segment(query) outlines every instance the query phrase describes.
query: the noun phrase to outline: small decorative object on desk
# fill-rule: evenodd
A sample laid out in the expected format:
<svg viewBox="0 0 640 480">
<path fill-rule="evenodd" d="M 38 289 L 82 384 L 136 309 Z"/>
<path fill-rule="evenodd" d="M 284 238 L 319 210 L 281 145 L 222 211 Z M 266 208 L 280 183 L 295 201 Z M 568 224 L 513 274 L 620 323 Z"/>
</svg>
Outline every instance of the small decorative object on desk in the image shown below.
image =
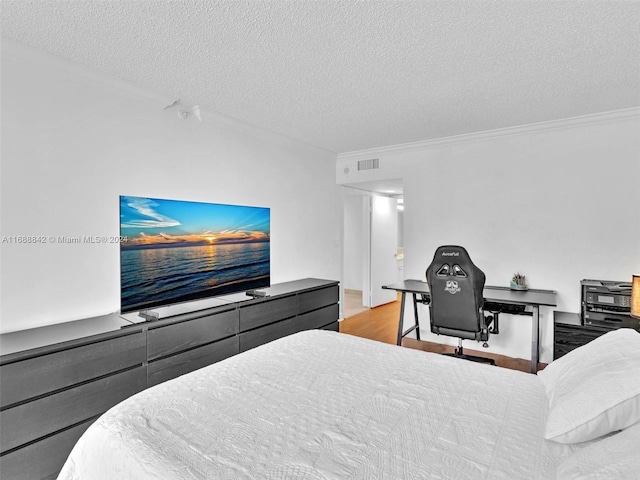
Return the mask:
<svg viewBox="0 0 640 480">
<path fill-rule="evenodd" d="M 513 275 L 513 276 L 510 283 L 510 288 L 513 290 L 528 290 L 528 287 L 526 283 L 526 278 L 525 276 L 520 274 L 521 273 L 517 273 Z"/>
</svg>

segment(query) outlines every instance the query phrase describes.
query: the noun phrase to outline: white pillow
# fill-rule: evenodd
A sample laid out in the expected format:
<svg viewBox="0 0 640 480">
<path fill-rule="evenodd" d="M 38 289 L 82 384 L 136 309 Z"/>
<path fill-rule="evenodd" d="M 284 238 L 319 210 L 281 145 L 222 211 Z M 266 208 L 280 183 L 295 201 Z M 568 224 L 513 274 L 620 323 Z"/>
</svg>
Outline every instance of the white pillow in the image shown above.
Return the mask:
<svg viewBox="0 0 640 480">
<path fill-rule="evenodd" d="M 637 480 L 640 476 L 640 422 L 623 431 L 595 442 L 575 452 L 561 462 L 557 470 L 557 480 Z"/>
<path fill-rule="evenodd" d="M 537 374 L 545 386 L 550 408 L 549 416 L 546 423 L 545 438 L 560 443 L 576 443 L 596 439 L 605 434 L 620 430 L 640 421 L 640 334 L 632 329 L 625 328 L 609 332 L 602 336 L 554 361 Z"/>
</svg>

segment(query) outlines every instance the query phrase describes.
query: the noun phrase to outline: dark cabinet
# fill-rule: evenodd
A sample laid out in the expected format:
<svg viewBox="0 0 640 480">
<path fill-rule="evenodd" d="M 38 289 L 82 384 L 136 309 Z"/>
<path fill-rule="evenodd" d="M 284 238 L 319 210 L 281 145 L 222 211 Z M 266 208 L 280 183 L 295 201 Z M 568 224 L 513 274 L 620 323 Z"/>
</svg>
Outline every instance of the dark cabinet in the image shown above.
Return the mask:
<svg viewBox="0 0 640 480">
<path fill-rule="evenodd" d="M 174 316 L 154 322 L 132 324 L 116 314 L 1 335 L 0 380 L 0 470 L 4 479 L 55 479 L 76 441 L 95 419 L 117 403 L 144 389 L 211 364 L 278 338 L 308 329 L 323 329 L 338 330 L 339 282 L 316 279 L 304 279 L 275 285 L 267 289 L 267 297 L 244 299 L 221 306 Z"/>
<path fill-rule="evenodd" d="M 146 350 L 144 333 L 141 328 L 82 339 L 87 343 L 76 346 L 75 342 L 37 349 L 30 355 L 24 355 L 20 352 L 3 356 L 0 365 L 0 389 L 2 396 L 0 415 L 0 469 L 3 477 L 14 479 L 32 479 L 55 478 L 74 444 L 87 427 L 100 415 L 119 402 L 146 388 Z"/>
<path fill-rule="evenodd" d="M 554 314 L 554 361 L 571 351 L 614 329 L 609 327 L 588 325 L 583 325 L 581 321 L 580 314 L 557 311 Z"/>
</svg>

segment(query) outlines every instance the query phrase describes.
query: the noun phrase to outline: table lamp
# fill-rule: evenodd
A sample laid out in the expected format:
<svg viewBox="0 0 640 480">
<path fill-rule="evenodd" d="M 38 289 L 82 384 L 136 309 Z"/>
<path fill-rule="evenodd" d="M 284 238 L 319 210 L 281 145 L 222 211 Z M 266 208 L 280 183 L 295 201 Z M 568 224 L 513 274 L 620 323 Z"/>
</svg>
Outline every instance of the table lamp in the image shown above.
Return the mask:
<svg viewBox="0 0 640 480">
<path fill-rule="evenodd" d="M 632 285 L 631 302 L 631 309 L 630 313 L 632 317 L 640 319 L 640 275 L 633 275 Z"/>
</svg>

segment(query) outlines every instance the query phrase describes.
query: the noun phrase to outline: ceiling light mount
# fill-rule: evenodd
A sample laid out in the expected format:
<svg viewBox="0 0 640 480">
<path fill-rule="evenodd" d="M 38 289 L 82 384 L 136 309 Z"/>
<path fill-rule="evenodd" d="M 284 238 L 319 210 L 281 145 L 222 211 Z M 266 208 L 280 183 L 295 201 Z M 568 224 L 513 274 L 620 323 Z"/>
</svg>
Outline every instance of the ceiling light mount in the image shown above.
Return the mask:
<svg viewBox="0 0 640 480">
<path fill-rule="evenodd" d="M 180 99 L 177 99 L 171 104 L 164 107 L 164 110 L 166 110 L 174 108 L 178 108 L 177 114 L 179 119 L 183 120 L 187 120 L 192 114 L 200 121 L 202 121 L 201 117 L 200 108 L 197 104 L 191 107 L 187 107 L 181 103 Z"/>
</svg>

